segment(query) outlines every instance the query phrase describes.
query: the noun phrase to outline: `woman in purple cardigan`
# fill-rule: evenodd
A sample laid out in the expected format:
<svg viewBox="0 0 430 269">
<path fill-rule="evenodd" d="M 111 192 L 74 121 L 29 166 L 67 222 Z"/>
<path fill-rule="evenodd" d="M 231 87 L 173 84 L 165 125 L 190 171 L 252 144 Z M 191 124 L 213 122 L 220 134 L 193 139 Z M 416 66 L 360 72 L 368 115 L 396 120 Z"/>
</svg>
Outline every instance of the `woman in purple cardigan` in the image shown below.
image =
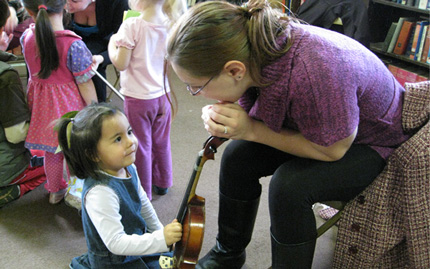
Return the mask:
<svg viewBox="0 0 430 269">
<path fill-rule="evenodd" d="M 222 156 L 220 176 L 220 196 L 217 243 L 207 255 L 200 260 L 197 268 L 241 268 L 245 261 L 245 249 L 251 238 L 261 192 L 260 177 L 271 176 L 269 191 L 269 206 L 271 222 L 272 268 L 311 268 L 316 239 L 316 226 L 312 206 L 316 202 L 332 200 L 349 201 L 367 187 L 382 170 L 390 153 L 410 136 L 403 133 L 401 123 L 404 89 L 375 55 L 355 40 L 335 32 L 303 24 L 270 7 L 267 1 L 251 0 L 241 7 L 224 2 L 214 1 L 197 4 L 184 15 L 173 30 L 168 43 L 168 60 L 191 94 L 220 101 L 204 108 L 202 117 L 207 131 L 212 135 L 232 139 Z"/>
<path fill-rule="evenodd" d="M 107 65 L 111 64 L 107 49 L 110 38 L 113 34 L 117 32 L 122 22 L 124 11 L 129 10 L 128 0 L 67 0 L 67 11 L 72 14 L 71 20 L 69 28 L 82 37 L 82 39 L 95 57 L 92 59 L 99 64 L 97 71 L 106 78 L 106 69 Z M 98 76 L 94 76 L 93 80 L 96 90 L 99 103 L 106 101 L 106 85 Z"/>
</svg>

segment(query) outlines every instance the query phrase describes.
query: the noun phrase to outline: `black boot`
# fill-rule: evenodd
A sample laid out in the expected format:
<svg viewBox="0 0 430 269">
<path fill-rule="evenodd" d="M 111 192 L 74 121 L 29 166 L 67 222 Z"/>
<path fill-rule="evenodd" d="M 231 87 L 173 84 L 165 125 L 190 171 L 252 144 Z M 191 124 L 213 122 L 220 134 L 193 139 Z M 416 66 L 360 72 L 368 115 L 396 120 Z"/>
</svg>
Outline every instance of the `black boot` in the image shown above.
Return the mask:
<svg viewBox="0 0 430 269">
<path fill-rule="evenodd" d="M 296 244 L 283 244 L 279 242 L 274 238 L 273 234 L 271 234 L 272 258 L 272 269 L 310 269 L 312 266 L 313 259 L 316 241 L 316 239 L 307 242 Z"/>
<path fill-rule="evenodd" d="M 218 224 L 219 228 L 216 245 L 198 262 L 196 269 L 205 269 L 228 268 L 230 269 L 241 268 L 245 262 L 246 257 L 245 250 L 251 239 L 259 204 L 259 198 L 249 201 L 236 200 L 228 197 L 220 193 L 219 209 Z"/>
</svg>

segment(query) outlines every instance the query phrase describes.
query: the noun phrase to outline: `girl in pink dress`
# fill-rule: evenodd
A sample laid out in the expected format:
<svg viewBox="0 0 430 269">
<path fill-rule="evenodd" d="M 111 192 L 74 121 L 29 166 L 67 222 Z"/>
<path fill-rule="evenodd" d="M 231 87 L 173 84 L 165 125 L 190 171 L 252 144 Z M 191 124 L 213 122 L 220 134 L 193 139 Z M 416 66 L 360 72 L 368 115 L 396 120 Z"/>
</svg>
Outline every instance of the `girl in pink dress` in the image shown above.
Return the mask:
<svg viewBox="0 0 430 269">
<path fill-rule="evenodd" d="M 45 171 L 47 178 L 46 188 L 50 193 L 49 202 L 53 204 L 60 202 L 64 196 L 67 186 L 67 182 L 63 176 L 63 153 L 55 153 L 58 143 L 53 127 L 53 122 L 69 111 L 80 110 L 97 99 L 94 87 L 91 78 L 94 74 L 91 69 L 92 55 L 79 36 L 63 27 L 63 10 L 66 0 L 47 1 L 43 0 L 24 0 L 23 4 L 27 11 L 33 18 L 35 22 L 22 35 L 21 42 L 25 59 L 29 72 L 27 95 L 28 102 L 31 112 L 31 121 L 25 145 L 30 149 L 37 149 L 45 151 Z"/>
</svg>

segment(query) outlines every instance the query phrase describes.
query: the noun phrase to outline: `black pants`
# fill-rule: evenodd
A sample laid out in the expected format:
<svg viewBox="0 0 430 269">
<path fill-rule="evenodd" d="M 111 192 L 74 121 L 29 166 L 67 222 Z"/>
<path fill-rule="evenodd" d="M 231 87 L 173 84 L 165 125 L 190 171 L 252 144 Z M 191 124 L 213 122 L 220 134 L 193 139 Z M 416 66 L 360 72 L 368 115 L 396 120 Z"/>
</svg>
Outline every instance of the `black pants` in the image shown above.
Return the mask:
<svg viewBox="0 0 430 269">
<path fill-rule="evenodd" d="M 97 70 L 100 74 L 102 76 L 106 79 L 106 71 L 107 65 L 111 64 L 110 58 L 108 56 L 107 52 L 108 44 L 105 40 L 100 38 L 97 36 L 92 36 L 88 37 L 83 37 L 84 42 L 93 55 L 102 55 L 104 58 L 104 63 L 100 64 Z M 98 102 L 106 102 L 106 86 L 105 82 L 96 75 L 95 74 L 92 78 L 95 88 L 98 100 Z"/>
<path fill-rule="evenodd" d="M 231 198 L 239 200 L 252 200 L 260 196 L 261 192 L 260 178 L 272 175 L 269 190 L 269 206 L 271 222 L 271 232 L 279 242 L 286 244 L 295 244 L 309 241 L 316 238 L 316 223 L 312 208 L 313 203 L 324 201 L 349 201 L 366 188 L 377 176 L 383 169 L 386 161 L 375 151 L 368 146 L 362 145 L 353 145 L 341 160 L 334 162 L 325 162 L 297 157 L 261 144 L 245 141 L 232 141 L 226 148 L 221 161 L 220 182 L 220 192 Z"/>
<path fill-rule="evenodd" d="M 106 85 L 104 81 L 96 75 L 95 74 L 92 78 L 92 80 L 94 84 L 97 96 L 98 102 L 106 102 L 106 94 L 107 96 L 106 89 Z M 106 80 L 106 67 L 100 65 L 97 70 Z"/>
</svg>

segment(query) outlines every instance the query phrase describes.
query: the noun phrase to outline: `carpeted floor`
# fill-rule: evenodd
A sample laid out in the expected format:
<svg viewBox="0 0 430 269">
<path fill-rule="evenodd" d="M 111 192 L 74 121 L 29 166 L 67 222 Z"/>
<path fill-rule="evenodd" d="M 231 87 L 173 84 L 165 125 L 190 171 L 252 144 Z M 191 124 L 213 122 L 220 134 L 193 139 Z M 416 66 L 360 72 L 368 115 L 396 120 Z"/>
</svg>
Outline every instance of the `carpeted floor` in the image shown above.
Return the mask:
<svg viewBox="0 0 430 269">
<path fill-rule="evenodd" d="M 41 186 L 20 199 L 0 209 L 0 269 L 20 269 L 24 268 L 41 269 L 67 268 L 71 258 L 86 252 L 86 245 L 78 211 L 68 206 L 63 202 L 57 205 L 49 205 L 48 200 L 48 192 Z M 174 178 L 174 185 L 165 196 L 153 195 L 153 204 L 163 224 L 167 224 L 175 218 L 198 153 L 208 136 L 200 118 L 202 107 L 213 101 L 190 96 L 182 83 L 174 79 L 175 90 L 179 104 L 178 114 L 173 122 L 171 134 Z M 208 160 L 204 166 L 197 189 L 196 194 L 206 199 L 206 212 L 205 235 L 201 255 L 202 257 L 214 244 L 217 231 L 218 196 L 218 180 L 219 160 L 225 147 L 224 143 L 215 156 L 215 160 Z M 258 214 L 252 240 L 247 249 L 247 260 L 244 269 L 264 269 L 270 267 L 271 263 L 268 207 L 267 198 L 267 189 L 270 178 L 262 178 L 263 191 Z M 323 269 L 330 268 L 335 240 L 336 228 L 332 228 L 318 240 L 313 269 Z M 115 81 L 114 73 L 110 67 L 108 77 L 109 81 Z M 119 106 L 123 105 L 117 97 L 113 95 L 112 102 Z M 318 225 L 323 222 L 321 218 L 317 217 Z"/>
</svg>

